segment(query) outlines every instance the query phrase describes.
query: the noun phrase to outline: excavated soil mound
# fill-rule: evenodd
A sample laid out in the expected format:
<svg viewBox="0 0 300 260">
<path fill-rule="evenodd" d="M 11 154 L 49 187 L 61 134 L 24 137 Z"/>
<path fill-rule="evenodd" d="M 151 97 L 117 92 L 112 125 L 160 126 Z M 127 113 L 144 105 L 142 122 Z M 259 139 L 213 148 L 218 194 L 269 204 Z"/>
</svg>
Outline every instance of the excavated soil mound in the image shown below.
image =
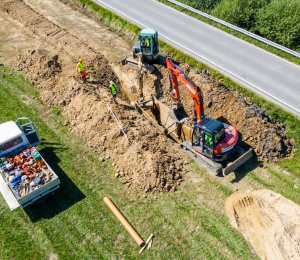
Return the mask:
<svg viewBox="0 0 300 260">
<path fill-rule="evenodd" d="M 88 71 L 88 75 L 90 80 L 96 79 L 100 85 L 108 85 L 110 80 L 112 80 L 119 84 L 118 78 L 113 71 L 105 57 L 83 42 L 78 38 L 59 26 L 50 21 L 22 1 L 18 0 L 0 0 L 0 8 L 7 13 L 14 19 L 15 19 L 21 23 L 44 41 L 56 48 L 58 53 L 65 53 L 71 61 L 76 64 L 79 58 L 83 58 Z M 35 62 L 35 56 L 30 56 L 34 61 L 28 61 L 26 65 L 18 64 L 21 67 L 27 66 L 29 62 Z M 23 58 L 27 60 L 28 55 Z M 39 76 L 40 81 L 44 79 Z"/>
<path fill-rule="evenodd" d="M 116 177 L 121 177 L 123 182 L 127 187 L 157 193 L 173 190 L 182 180 L 182 176 L 185 171 L 181 157 L 178 153 L 174 153 L 175 148 L 170 139 L 167 145 L 167 138 L 156 131 L 155 127 L 134 110 L 129 110 L 124 107 L 112 107 L 121 121 L 131 141 L 130 144 L 125 138 L 107 106 L 111 99 L 85 92 L 73 75 L 70 68 L 63 69 L 58 57 L 45 50 L 30 50 L 10 60 L 7 64 L 20 70 L 26 71 L 28 80 L 32 81 L 40 91 L 40 99 L 49 106 L 55 106 L 62 109 L 66 120 L 66 124 L 72 125 L 74 131 L 82 135 L 89 144 L 104 151 L 117 168 Z M 111 79 L 119 85 L 119 81 L 108 62 L 104 57 L 82 42 L 76 37 L 48 20 L 23 2 L 14 0 L 0 0 L 0 7 L 12 17 L 22 23 L 43 40 L 56 47 L 57 53 L 61 53 L 76 64 L 80 52 L 86 64 L 89 83 L 96 80 L 96 84 L 84 84 L 88 88 L 94 90 L 99 86 L 107 85 Z"/>
<path fill-rule="evenodd" d="M 64 111 L 64 115 L 66 119 L 66 123 L 73 126 L 73 130 L 82 135 L 89 143 L 105 152 L 106 156 L 115 163 L 117 168 L 116 177 L 122 177 L 121 182 L 128 187 L 138 190 L 150 191 L 156 193 L 168 191 L 174 191 L 175 187 L 182 181 L 182 176 L 184 172 L 184 162 L 177 151 L 178 147 L 155 129 L 150 123 L 137 112 L 131 109 L 127 109 L 125 105 L 110 105 L 113 110 L 129 138 L 130 142 L 125 137 L 113 116 L 107 105 L 109 99 L 99 101 L 93 96 L 87 98 L 85 94 L 80 94 L 74 98 Z"/>
<path fill-rule="evenodd" d="M 276 162 L 280 158 L 289 157 L 295 153 L 297 149 L 293 147 L 294 140 L 286 137 L 287 130 L 283 124 L 275 122 L 272 118 L 265 115 L 265 111 L 256 105 L 251 103 L 249 99 L 243 97 L 243 95 L 229 89 L 221 83 L 215 80 L 210 77 L 210 72 L 206 70 L 200 73 L 192 69 L 187 64 L 178 64 L 190 79 L 200 87 L 204 95 L 204 101 L 205 115 L 226 123 L 233 125 L 239 132 L 242 140 L 242 147 L 246 148 L 253 147 L 255 153 L 259 160 L 264 160 L 268 162 Z M 145 87 L 148 91 L 148 95 L 155 92 L 158 99 L 167 105 L 171 107 L 170 88 L 167 71 L 165 67 L 161 65 L 155 65 L 158 69 L 155 73 L 155 77 L 146 74 L 144 78 L 146 78 Z M 180 83 L 179 87 L 181 99 L 185 109 L 190 116 L 194 116 L 194 103 L 187 89 Z M 192 122 L 190 119 L 189 123 L 191 127 Z"/>
<path fill-rule="evenodd" d="M 282 196 L 269 190 L 261 190 L 250 193 L 235 193 L 226 200 L 226 212 L 230 220 L 231 225 L 240 231 L 248 241 L 250 241 L 257 253 L 262 259 L 274 259 L 278 260 L 283 259 L 300 259 L 300 208 L 298 205 Z"/>
<path fill-rule="evenodd" d="M 175 190 L 176 186 L 182 182 L 182 177 L 185 172 L 184 163 L 179 153 L 174 151 L 178 151 L 178 147 L 164 135 L 157 131 L 155 127 L 147 120 L 132 108 L 127 106 L 125 102 L 119 106 L 111 105 L 114 112 L 120 121 L 131 142 L 128 142 L 112 114 L 108 108 L 107 103 L 111 103 L 111 99 L 84 91 L 78 81 L 72 77 L 65 75 L 57 55 L 54 55 L 45 50 L 30 50 L 10 60 L 8 64 L 19 69 L 27 72 L 27 79 L 34 82 L 40 91 L 41 100 L 49 106 L 53 105 L 62 109 L 66 124 L 73 126 L 72 130 L 82 136 L 88 144 L 103 151 L 109 159 L 113 162 L 116 169 L 115 177 L 120 177 L 122 183 L 131 188 L 137 190 L 142 190 L 146 192 L 158 193 Z M 96 90 L 94 85 L 89 83 L 84 85 L 88 89 Z M 108 78 L 110 74 L 104 76 Z"/>
</svg>

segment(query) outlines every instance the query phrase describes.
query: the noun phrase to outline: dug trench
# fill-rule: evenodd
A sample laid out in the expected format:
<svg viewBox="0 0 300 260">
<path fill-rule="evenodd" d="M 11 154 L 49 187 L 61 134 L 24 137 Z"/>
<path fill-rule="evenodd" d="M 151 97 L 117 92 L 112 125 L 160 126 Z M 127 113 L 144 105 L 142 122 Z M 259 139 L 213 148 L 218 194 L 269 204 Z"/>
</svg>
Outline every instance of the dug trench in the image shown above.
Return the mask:
<svg viewBox="0 0 300 260">
<path fill-rule="evenodd" d="M 0 0 L 1 8 L 7 15 L 21 23 L 48 44 L 55 48 L 50 52 L 42 49 L 29 50 L 8 61 L 7 65 L 14 67 L 27 73 L 27 79 L 34 83 L 40 91 L 40 99 L 49 106 L 54 106 L 62 109 L 66 124 L 70 125 L 73 131 L 82 135 L 88 144 L 104 152 L 107 158 L 111 160 L 116 169 L 116 174 L 127 187 L 148 192 L 159 193 L 175 189 L 182 181 L 186 170 L 184 166 L 185 162 L 176 143 L 169 139 L 144 117 L 128 106 L 125 93 L 129 93 L 131 100 L 137 93 L 136 71 L 130 68 L 122 67 L 118 61 L 109 61 L 101 54 L 64 29 L 45 18 L 22 1 L 9 1 Z M 209 71 L 199 72 L 195 71 L 185 64 L 178 64 L 191 79 L 200 86 L 204 94 L 206 107 L 204 111 L 206 115 L 231 124 L 236 127 L 245 143 L 254 148 L 259 160 L 276 161 L 280 158 L 289 157 L 296 151 L 292 145 L 294 141 L 287 138 L 285 126 L 275 122 L 264 114 L 264 111 L 236 92 L 232 91 L 222 84 L 209 77 Z M 74 65 L 79 57 L 79 50 L 88 65 L 87 73 L 89 77 L 87 87 L 103 94 L 108 95 L 107 85 L 110 80 L 114 80 L 122 91 L 120 106 L 110 105 L 121 123 L 131 142 L 127 141 L 107 106 L 111 101 L 106 97 L 87 92 L 83 90 L 74 73 Z M 156 70 L 154 75 L 144 75 L 144 93 L 147 100 L 153 95 L 166 105 L 171 105 L 169 82 L 166 68 L 161 65 L 156 65 Z M 181 97 L 186 110 L 191 116 L 193 113 L 193 104 L 187 91 L 180 85 Z"/>
<path fill-rule="evenodd" d="M 242 142 L 241 146 L 246 149 L 253 147 L 255 155 L 259 161 L 272 162 L 276 162 L 281 158 L 291 158 L 296 153 L 297 149 L 293 147 L 295 141 L 286 137 L 287 130 L 283 124 L 275 122 L 271 117 L 265 115 L 265 111 L 236 91 L 232 91 L 220 82 L 210 77 L 210 73 L 207 69 L 200 72 L 193 69 L 186 64 L 178 64 L 181 68 L 201 89 L 204 95 L 204 99 L 205 115 L 209 116 L 222 122 L 232 124 L 239 132 Z M 166 68 L 164 66 L 155 64 L 156 69 L 154 75 L 144 74 L 144 92 L 146 99 L 153 95 L 159 100 L 170 107 L 172 101 L 170 95 L 169 81 Z M 135 95 L 138 100 L 138 86 L 135 69 L 120 68 L 120 56 L 118 59 L 112 62 L 113 69 L 122 81 L 124 87 L 131 96 Z M 96 13 L 90 12 L 88 8 L 77 1 L 71 0 L 59 0 L 62 2 L 83 13 L 93 20 L 98 21 L 100 20 Z M 181 98 L 185 109 L 191 117 L 194 115 L 194 104 L 186 88 L 179 84 Z M 126 38 L 126 34 L 121 30 L 116 30 L 114 34 L 120 34 L 122 39 Z M 127 55 L 131 55 L 131 48 L 134 41 L 131 41 L 129 48 L 127 46 Z M 189 129 L 186 129 L 185 133 L 186 137 L 190 138 Z M 192 119 L 184 125 L 192 127 Z M 169 53 L 161 53 L 162 56 L 167 57 Z M 120 48 L 123 54 L 124 49 L 123 44 Z M 116 40 L 116 44 L 120 45 L 120 41 Z M 111 57 L 113 53 L 109 53 L 107 57 Z"/>
</svg>

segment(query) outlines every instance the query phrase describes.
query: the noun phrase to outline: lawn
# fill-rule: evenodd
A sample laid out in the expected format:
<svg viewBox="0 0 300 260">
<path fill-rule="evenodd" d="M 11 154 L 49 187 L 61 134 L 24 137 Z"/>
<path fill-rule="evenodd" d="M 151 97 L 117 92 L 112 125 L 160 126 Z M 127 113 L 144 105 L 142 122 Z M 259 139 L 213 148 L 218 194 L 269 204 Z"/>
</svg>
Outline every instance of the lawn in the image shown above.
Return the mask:
<svg viewBox="0 0 300 260">
<path fill-rule="evenodd" d="M 239 233 L 231 227 L 223 208 L 224 200 L 233 192 L 232 188 L 222 185 L 218 180 L 192 163 L 190 167 L 191 171 L 186 177 L 187 181 L 174 193 L 153 195 L 148 193 L 145 199 L 143 193 L 129 190 L 122 185 L 118 178 L 114 177 L 113 167 L 109 161 L 101 162 L 98 159 L 101 153 L 88 146 L 81 137 L 71 132 L 69 127 L 62 124 L 64 120 L 60 111 L 54 108 L 48 108 L 38 100 L 39 95 L 34 86 L 25 81 L 23 73 L 1 66 L 0 71 L 0 123 L 27 115 L 35 124 L 42 142 L 38 148 L 43 156 L 60 178 L 62 186 L 51 197 L 42 204 L 10 211 L 2 196 L 0 196 L 0 219 L 1 223 L 0 238 L 1 244 L 0 259 L 137 259 L 139 249 L 137 245 L 111 212 L 102 200 L 107 195 L 116 205 L 145 241 L 152 232 L 155 236 L 153 247 L 143 252 L 142 259 L 258 259 L 250 253 L 251 247 Z"/>
</svg>

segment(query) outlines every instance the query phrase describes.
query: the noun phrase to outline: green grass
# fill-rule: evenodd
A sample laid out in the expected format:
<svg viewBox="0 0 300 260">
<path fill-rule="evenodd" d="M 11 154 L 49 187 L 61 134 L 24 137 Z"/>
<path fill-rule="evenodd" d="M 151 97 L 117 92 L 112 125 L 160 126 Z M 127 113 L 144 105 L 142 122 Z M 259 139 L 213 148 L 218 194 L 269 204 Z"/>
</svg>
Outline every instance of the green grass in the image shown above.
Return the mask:
<svg viewBox="0 0 300 260">
<path fill-rule="evenodd" d="M 296 64 L 300 65 L 300 58 L 296 57 L 292 55 L 282 51 L 274 47 L 268 45 L 255 39 L 234 30 L 218 23 L 211 20 L 184 8 L 169 2 L 165 0 L 156 0 L 177 10 L 197 19 L 224 31 L 232 35 L 248 42 L 254 45 L 272 53 L 277 55 L 278 56 L 288 60 Z M 184 1 L 180 1 L 178 2 L 182 2 Z"/>
<path fill-rule="evenodd" d="M 249 253 L 249 248 L 246 242 L 238 232 L 232 229 L 224 212 L 207 205 L 211 198 L 210 191 L 216 191 L 216 197 L 221 208 L 225 198 L 231 194 L 232 190 L 219 184 L 215 179 L 194 165 L 194 168 L 205 182 L 197 183 L 197 188 L 192 189 L 181 187 L 178 192 L 156 196 L 149 194 L 146 200 L 142 197 L 142 193 L 126 189 L 115 176 L 111 165 L 108 161 L 103 163 L 98 160 L 100 152 L 88 147 L 79 136 L 69 131 L 69 127 L 62 124 L 64 120 L 59 110 L 52 108 L 48 108 L 38 99 L 39 95 L 34 86 L 25 81 L 23 74 L 2 66 L 0 70 L 0 85 L 1 89 L 0 102 L 0 122 L 15 120 L 19 117 L 28 116 L 35 124 L 43 144 L 38 147 L 42 155 L 58 175 L 61 181 L 61 188 L 56 191 L 54 195 L 41 205 L 29 206 L 25 209 L 19 208 L 11 213 L 2 196 L 0 196 L 0 218 L 1 222 L 0 237 L 1 244 L 0 259 L 48 259 L 50 255 L 55 254 L 61 259 L 134 259 L 138 257 L 138 247 L 128 233 L 119 223 L 102 200 L 106 196 L 111 198 L 145 240 L 152 232 L 156 236 L 154 242 L 153 249 L 143 252 L 143 259 L 199 259 L 199 257 L 209 259 L 257 259 Z M 201 202 L 194 199 L 199 194 L 203 194 L 205 199 Z"/>
<path fill-rule="evenodd" d="M 159 43 L 161 52 L 166 51 L 172 56 L 172 58 L 180 62 L 185 62 L 195 69 L 199 71 L 203 69 L 209 69 L 212 74 L 211 76 L 217 80 L 222 79 L 225 86 L 244 95 L 245 97 L 249 97 L 252 102 L 258 104 L 260 107 L 265 109 L 267 115 L 272 117 L 275 121 L 284 123 L 288 130 L 288 137 L 296 139 L 295 147 L 300 151 L 300 118 L 286 111 L 277 105 L 267 100 L 248 89 L 242 86 L 215 70 L 178 50 L 160 39 Z M 141 29 L 106 9 L 96 4 L 90 0 L 74 0 L 71 2 L 83 4 L 88 11 L 96 15 L 97 13 L 98 21 L 110 27 L 114 27 L 120 31 L 137 39 L 137 37 Z M 299 151 L 292 161 L 294 166 L 290 166 L 289 162 L 285 163 L 281 163 L 281 165 L 286 167 L 291 170 L 300 166 L 300 156 Z M 298 59 L 299 62 L 300 65 L 300 59 Z"/>
<path fill-rule="evenodd" d="M 0 123 L 23 116 L 28 116 L 34 121 L 43 144 L 38 147 L 43 156 L 58 175 L 61 181 L 61 188 L 43 204 L 10 212 L 1 195 L 0 198 L 0 219 L 1 223 L 0 238 L 0 259 L 48 259 L 50 255 L 55 254 L 61 259 L 137 259 L 139 248 L 109 210 L 103 201 L 103 197 L 109 196 L 141 236 L 145 240 L 152 232 L 156 235 L 152 250 L 147 250 L 142 254 L 142 259 L 259 259 L 249 253 L 251 248 L 241 234 L 232 228 L 224 211 L 224 200 L 234 192 L 232 184 L 210 175 L 194 163 L 189 166 L 190 172 L 183 183 L 175 193 L 156 195 L 147 194 L 147 199 L 142 197 L 142 193 L 126 189 L 115 176 L 110 162 L 98 162 L 99 152 L 87 146 L 83 139 L 69 131 L 69 127 L 62 124 L 64 120 L 59 110 L 45 107 L 38 99 L 39 95 L 34 86 L 24 80 L 24 74 L 0 66 L 0 73 Z M 244 164 L 235 174 L 246 184 L 251 183 L 257 189 L 269 188 L 278 192 L 300 204 L 299 190 L 293 187 L 293 183 L 297 184 L 300 173 L 299 152 L 293 159 L 280 162 L 281 167 L 290 171 L 291 175 L 280 175 L 274 165 L 268 165 L 270 177 L 266 179 L 260 171 L 249 171 Z M 240 86 L 211 70 L 216 78 L 222 77 L 231 87 L 243 92 L 264 107 L 269 107 L 268 113 L 286 124 L 289 130 L 289 135 L 295 138 L 297 147 L 299 147 L 299 123 L 298 119 Z M 184 60 L 197 69 L 207 67 L 162 42 L 160 47 L 179 59 Z M 139 30 L 132 29 L 129 23 L 101 9 L 97 11 L 107 15 L 107 21 L 114 21 L 110 25 L 116 28 L 120 24 L 133 35 L 137 35 Z M 195 183 L 192 178 L 199 178 Z M 9 76 L 9 71 L 14 74 Z"/>
<path fill-rule="evenodd" d="M 212 74 L 211 76 L 217 80 L 222 79 L 225 86 L 232 90 L 239 92 L 245 97 L 250 98 L 251 101 L 266 110 L 266 115 L 271 116 L 275 121 L 283 123 L 287 130 L 287 137 L 295 139 L 295 147 L 299 150 L 292 159 L 282 160 L 276 164 L 287 170 L 292 174 L 289 178 L 300 178 L 300 118 L 286 111 L 277 105 L 267 100 L 248 89 L 240 85 L 217 71 L 176 49 L 160 39 L 159 43 L 161 52 L 166 51 L 172 56 L 172 58 L 180 62 L 185 62 L 195 69 L 200 71 L 203 69 L 209 69 Z M 99 14 L 99 18 L 98 21 L 109 26 L 114 26 L 121 31 L 126 33 L 130 33 L 131 37 L 137 37 L 141 29 L 120 17 L 119 17 L 103 7 L 97 5 L 89 0 L 73 0 L 74 3 L 78 3 L 85 4 L 90 13 Z M 285 192 L 286 188 L 282 189 L 280 187 L 281 178 L 273 178 L 278 181 L 274 183 L 274 186 L 278 192 L 283 192 L 287 197 L 292 199 L 299 204 L 300 202 L 298 192 L 297 190 L 289 189 L 289 191 Z M 250 174 L 251 176 L 265 187 L 271 188 L 270 184 L 262 180 L 260 176 L 255 176 Z M 299 63 L 300 59 L 292 61 Z M 118 27 L 118 23 L 123 26 Z M 274 173 L 270 172 L 271 176 Z M 113 21 L 111 17 L 114 17 Z"/>
</svg>

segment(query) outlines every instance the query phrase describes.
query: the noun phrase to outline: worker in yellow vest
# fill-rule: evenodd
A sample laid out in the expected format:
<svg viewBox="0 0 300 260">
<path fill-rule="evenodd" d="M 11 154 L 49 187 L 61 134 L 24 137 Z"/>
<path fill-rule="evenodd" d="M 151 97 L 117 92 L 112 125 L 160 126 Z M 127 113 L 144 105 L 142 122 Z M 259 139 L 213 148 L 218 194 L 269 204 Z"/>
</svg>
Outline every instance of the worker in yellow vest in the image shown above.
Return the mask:
<svg viewBox="0 0 300 260">
<path fill-rule="evenodd" d="M 112 97 L 113 102 L 116 104 L 117 104 L 116 99 L 116 97 L 118 89 L 116 85 L 113 81 L 110 81 L 110 90 Z"/>
<path fill-rule="evenodd" d="M 149 42 L 151 41 L 147 38 L 145 43 L 146 47 L 150 47 L 151 42 Z"/>
<path fill-rule="evenodd" d="M 80 75 L 81 80 L 84 82 L 86 81 L 86 75 L 84 66 L 84 62 L 83 61 L 80 57 L 79 62 L 77 65 L 77 68 L 76 68 Z"/>
</svg>

